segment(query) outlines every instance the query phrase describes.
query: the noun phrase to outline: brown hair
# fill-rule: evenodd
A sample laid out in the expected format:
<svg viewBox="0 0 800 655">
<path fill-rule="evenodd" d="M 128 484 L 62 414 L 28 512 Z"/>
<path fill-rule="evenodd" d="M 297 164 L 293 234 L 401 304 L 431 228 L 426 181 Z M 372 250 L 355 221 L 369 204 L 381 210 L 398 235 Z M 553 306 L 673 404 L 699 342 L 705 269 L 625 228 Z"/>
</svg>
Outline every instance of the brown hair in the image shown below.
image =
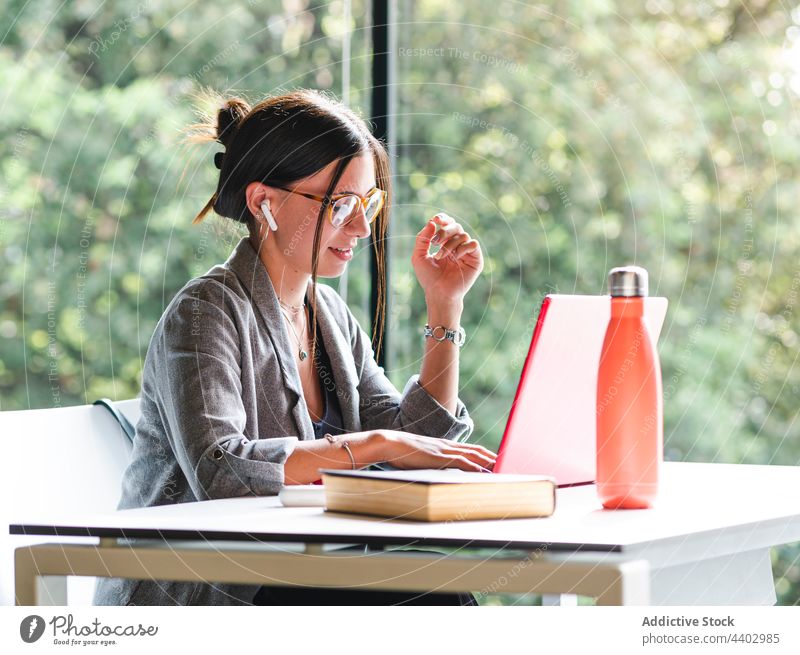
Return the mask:
<svg viewBox="0 0 800 655">
<path fill-rule="evenodd" d="M 226 97 L 205 87 L 198 96 L 203 104 L 214 107 L 215 114 L 200 110 L 202 120 L 187 127 L 184 131 L 188 142 L 217 142 L 225 146 L 225 153 L 216 153 L 214 160 L 220 171 L 217 189 L 192 223 L 199 223 L 210 210 L 222 216 L 247 225 L 252 231 L 254 218 L 246 205 L 246 186 L 256 180 L 266 185 L 284 186 L 317 173 L 335 160 L 339 160 L 326 195 L 331 195 L 350 161 L 356 156 L 372 153 L 377 186 L 387 192 L 386 201 L 373 225 L 373 239 L 378 271 L 378 305 L 373 326 L 373 348 L 376 335 L 382 336 L 386 310 L 385 238 L 390 212 L 392 195 L 389 157 L 384 143 L 372 135 L 362 118 L 332 96 L 314 89 L 302 89 L 264 99 L 253 106 L 240 97 Z M 312 254 L 313 309 L 316 316 L 316 289 L 318 261 L 325 207 L 322 202 L 315 231 Z M 312 358 L 316 352 L 316 321 L 314 321 L 312 340 Z M 382 338 L 378 338 L 376 353 L 380 352 Z"/>
</svg>

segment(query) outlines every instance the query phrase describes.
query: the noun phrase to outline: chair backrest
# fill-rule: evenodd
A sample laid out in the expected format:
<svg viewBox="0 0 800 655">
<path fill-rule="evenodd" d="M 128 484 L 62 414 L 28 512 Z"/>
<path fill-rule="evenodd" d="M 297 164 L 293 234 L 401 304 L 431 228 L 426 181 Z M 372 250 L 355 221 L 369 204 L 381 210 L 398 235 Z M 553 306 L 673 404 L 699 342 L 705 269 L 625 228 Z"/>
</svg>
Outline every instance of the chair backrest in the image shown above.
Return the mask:
<svg viewBox="0 0 800 655">
<path fill-rule="evenodd" d="M 124 401 L 115 402 L 107 398 L 102 398 L 95 401 L 93 405 L 101 405 L 109 411 L 132 444 L 135 434 L 135 425 L 138 420 L 140 415 L 139 400 L 135 399 Z M 134 414 L 135 418 L 130 420 L 127 413 Z"/>
<path fill-rule="evenodd" d="M 0 412 L 0 442 L 16 461 L 5 467 L 0 482 L 0 605 L 14 605 L 13 549 L 19 546 L 50 541 L 47 537 L 9 536 L 8 523 L 46 513 L 50 515 L 80 511 L 114 511 L 120 499 L 122 475 L 129 462 L 132 444 L 109 410 L 99 404 L 61 408 Z M 68 582 L 69 605 L 90 605 L 95 578 L 70 578 Z M 135 428 L 140 416 L 139 398 L 113 403 Z M 67 541 L 86 542 L 86 539 L 76 539 Z"/>
</svg>

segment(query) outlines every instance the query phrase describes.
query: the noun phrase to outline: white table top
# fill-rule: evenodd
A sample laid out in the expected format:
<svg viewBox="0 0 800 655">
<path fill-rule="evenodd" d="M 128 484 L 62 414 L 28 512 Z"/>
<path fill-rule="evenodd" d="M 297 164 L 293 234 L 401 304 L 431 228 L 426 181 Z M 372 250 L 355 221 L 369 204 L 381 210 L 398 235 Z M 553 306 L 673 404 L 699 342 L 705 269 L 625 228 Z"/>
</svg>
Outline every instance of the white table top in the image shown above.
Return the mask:
<svg viewBox="0 0 800 655">
<path fill-rule="evenodd" d="M 524 550 L 621 552 L 671 564 L 800 541 L 800 467 L 664 462 L 659 498 L 652 510 L 604 510 L 592 485 L 558 489 L 556 512 L 549 518 L 470 521 L 432 523 L 367 517 L 327 512 L 320 508 L 284 508 L 275 497 L 247 497 L 124 510 L 106 514 L 80 514 L 50 518 L 44 515 L 20 517 L 9 525 L 11 534 L 211 541 L 333 543 L 367 543 L 375 545 L 420 545 L 466 548 L 487 547 Z"/>
</svg>

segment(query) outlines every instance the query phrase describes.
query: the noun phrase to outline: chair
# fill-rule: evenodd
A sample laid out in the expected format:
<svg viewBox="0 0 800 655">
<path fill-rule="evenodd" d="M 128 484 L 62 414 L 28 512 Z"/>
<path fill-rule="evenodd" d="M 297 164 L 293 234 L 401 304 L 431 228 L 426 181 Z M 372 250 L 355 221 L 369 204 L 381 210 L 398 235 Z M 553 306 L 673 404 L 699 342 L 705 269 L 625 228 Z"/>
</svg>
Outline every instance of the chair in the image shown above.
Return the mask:
<svg viewBox="0 0 800 655">
<path fill-rule="evenodd" d="M 0 412 L 0 437 L 17 461 L 6 468 L 0 479 L 0 590 L 0 605 L 14 605 L 14 549 L 20 546 L 49 541 L 46 537 L 10 536 L 7 525 L 24 517 L 79 510 L 100 512 L 115 511 L 120 498 L 122 476 L 130 458 L 132 447 L 131 439 L 106 407 L 96 404 L 59 408 Z M 68 605 L 91 606 L 96 577 L 69 577 L 67 583 Z M 140 417 L 139 398 L 116 402 L 103 400 L 122 414 L 133 427 Z M 69 540 L 75 543 L 93 543 L 95 539 L 75 537 Z"/>
</svg>

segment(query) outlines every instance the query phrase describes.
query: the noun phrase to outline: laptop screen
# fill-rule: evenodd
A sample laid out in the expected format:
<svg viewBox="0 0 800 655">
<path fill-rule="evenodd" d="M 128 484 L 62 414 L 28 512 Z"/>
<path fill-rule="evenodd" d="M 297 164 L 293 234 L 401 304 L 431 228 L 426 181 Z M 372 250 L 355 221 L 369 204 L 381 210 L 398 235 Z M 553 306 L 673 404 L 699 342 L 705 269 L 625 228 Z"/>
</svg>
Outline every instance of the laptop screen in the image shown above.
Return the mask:
<svg viewBox="0 0 800 655">
<path fill-rule="evenodd" d="M 553 475 L 559 486 L 589 483 L 595 481 L 596 463 L 596 392 L 598 369 L 603 340 L 610 317 L 610 296 L 587 296 L 551 294 L 544 299 L 499 450 L 494 472 Z M 645 299 L 645 318 L 653 341 L 657 342 L 666 316 L 667 298 L 649 297 Z"/>
</svg>

